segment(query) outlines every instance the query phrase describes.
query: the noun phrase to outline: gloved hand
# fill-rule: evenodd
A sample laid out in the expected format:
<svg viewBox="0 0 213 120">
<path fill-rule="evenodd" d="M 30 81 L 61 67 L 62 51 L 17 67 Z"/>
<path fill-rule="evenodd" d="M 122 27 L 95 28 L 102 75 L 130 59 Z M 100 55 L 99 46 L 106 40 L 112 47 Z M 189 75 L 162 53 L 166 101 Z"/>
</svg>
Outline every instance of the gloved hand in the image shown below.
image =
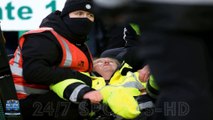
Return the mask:
<svg viewBox="0 0 213 120">
<path fill-rule="evenodd" d="M 123 50 L 115 57 L 118 59 L 125 60 L 125 62 L 129 64 L 129 65 L 133 67 L 133 71 L 136 71 L 140 69 L 144 66 L 144 61 L 141 57 L 136 54 L 133 53 L 137 53 L 140 49 L 140 45 L 143 43 L 140 43 L 139 38 L 141 33 L 138 25 L 134 24 L 129 24 L 125 26 L 124 30 L 124 34 L 123 38 L 126 42 L 126 43 Z"/>
<path fill-rule="evenodd" d="M 125 60 L 125 62 L 129 64 L 133 69 L 132 72 L 134 72 L 144 67 L 145 63 L 145 60 L 141 57 L 143 56 L 140 56 L 136 53 L 139 52 L 140 48 L 141 47 L 135 46 L 131 46 L 133 47 L 129 47 L 124 50 L 123 49 L 123 53 L 122 51 L 118 56 L 122 56 L 123 60 Z"/>
<path fill-rule="evenodd" d="M 128 47 L 137 46 L 139 42 L 138 41 L 138 40 L 140 36 L 140 29 L 138 25 L 134 24 L 129 24 L 125 26 L 124 29 L 123 34 L 124 32 L 123 38 L 125 41 L 126 42 L 125 47 Z"/>
</svg>

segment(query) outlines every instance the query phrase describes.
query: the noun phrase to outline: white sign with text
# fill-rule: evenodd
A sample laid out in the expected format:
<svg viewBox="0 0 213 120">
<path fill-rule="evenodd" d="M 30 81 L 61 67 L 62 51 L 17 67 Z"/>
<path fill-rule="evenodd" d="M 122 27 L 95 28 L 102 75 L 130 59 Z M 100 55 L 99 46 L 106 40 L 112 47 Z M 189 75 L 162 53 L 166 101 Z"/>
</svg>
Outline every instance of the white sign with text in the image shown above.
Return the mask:
<svg viewBox="0 0 213 120">
<path fill-rule="evenodd" d="M 38 28 L 43 18 L 53 11 L 58 10 L 62 10 L 63 7 L 66 0 L 1 0 L 0 5 L 0 15 L 1 27 L 3 31 L 12 31 L 29 30 L 33 29 Z"/>
</svg>

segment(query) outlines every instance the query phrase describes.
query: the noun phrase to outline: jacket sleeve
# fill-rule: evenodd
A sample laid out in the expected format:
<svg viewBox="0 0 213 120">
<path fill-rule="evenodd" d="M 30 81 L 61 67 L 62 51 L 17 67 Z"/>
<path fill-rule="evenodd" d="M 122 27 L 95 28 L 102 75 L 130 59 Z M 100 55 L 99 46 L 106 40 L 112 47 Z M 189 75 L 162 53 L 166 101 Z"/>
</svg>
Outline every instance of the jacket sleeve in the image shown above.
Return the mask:
<svg viewBox="0 0 213 120">
<path fill-rule="evenodd" d="M 50 89 L 54 91 L 60 98 L 67 100 L 69 100 L 75 103 L 78 103 L 83 100 L 83 95 L 86 93 L 90 91 L 91 91 L 95 90 L 93 89 L 87 85 L 82 82 L 81 80 L 75 79 L 67 79 L 65 80 L 64 80 L 58 83 L 51 85 L 50 84 Z"/>
<path fill-rule="evenodd" d="M 26 40 L 23 46 L 22 52 L 23 60 L 23 76 L 27 83 L 37 84 L 48 85 L 54 84 L 64 80 L 72 78 L 77 79 L 82 81 L 86 84 L 90 86 L 91 86 L 91 79 L 88 77 L 72 69 L 60 68 L 56 66 L 60 63 L 62 56 L 62 52 L 59 44 L 54 36 L 50 33 L 38 33 L 40 34 L 35 34 L 26 36 Z"/>
<path fill-rule="evenodd" d="M 135 89 L 123 87 L 113 86 L 112 86 L 109 85 L 100 90 L 100 91 L 103 97 L 103 103 L 108 105 L 113 112 L 114 113 L 126 119 L 133 119 L 137 117 L 141 112 L 140 112 L 138 103 L 137 102 L 134 97 L 134 95 L 139 94 L 141 93 Z"/>
<path fill-rule="evenodd" d="M 156 99 L 159 93 L 159 88 L 153 76 L 151 74 L 150 78 L 147 83 L 146 88 L 147 94 L 153 98 Z"/>
</svg>

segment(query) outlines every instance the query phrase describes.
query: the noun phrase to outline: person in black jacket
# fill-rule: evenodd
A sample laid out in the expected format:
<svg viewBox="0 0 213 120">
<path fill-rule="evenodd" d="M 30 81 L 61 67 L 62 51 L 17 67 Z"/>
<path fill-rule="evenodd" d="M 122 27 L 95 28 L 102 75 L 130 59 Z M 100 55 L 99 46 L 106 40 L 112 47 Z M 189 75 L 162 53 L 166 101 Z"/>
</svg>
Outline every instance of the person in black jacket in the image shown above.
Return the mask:
<svg viewBox="0 0 213 120">
<path fill-rule="evenodd" d="M 130 56 L 140 56 L 139 61 L 145 59 L 148 64 L 160 90 L 159 95 L 157 98 L 155 112 L 153 120 L 198 120 L 202 119 L 209 120 L 213 119 L 213 77 L 213 55 L 212 44 L 209 43 L 212 39 L 213 21 L 213 0 L 115 0 L 94 0 L 100 8 L 105 6 L 103 13 L 110 12 L 105 10 L 108 9 L 114 11 L 114 15 L 119 12 L 123 14 L 130 13 L 130 18 L 137 18 L 137 20 L 143 28 L 143 33 L 140 38 L 141 44 L 140 48 L 127 51 L 128 57 L 134 58 Z M 116 23 L 114 16 L 112 23 Z M 115 11 L 115 9 L 119 10 L 121 11 Z M 136 14 L 138 16 L 131 16 Z M 109 16 L 111 16 L 111 12 Z"/>
<path fill-rule="evenodd" d="M 47 119 L 72 119 L 76 120 L 81 118 L 78 113 L 78 103 L 85 99 L 89 99 L 93 103 L 98 103 L 102 99 L 100 93 L 91 88 L 91 79 L 79 72 L 90 72 L 92 69 L 92 57 L 89 50 L 84 42 L 87 40 L 87 36 L 92 26 L 94 20 L 94 16 L 92 10 L 92 2 L 89 0 L 67 0 L 62 11 L 57 11 L 53 12 L 43 19 L 39 29 L 30 31 L 26 33 L 20 38 L 18 47 L 14 55 L 14 58 L 10 60 L 10 65 L 12 72 L 16 89 L 19 99 L 24 120 L 33 119 L 39 120 L 39 117 Z M 71 102 L 66 101 L 58 97 L 56 94 L 49 90 L 48 86 L 71 78 L 73 79 L 71 88 L 65 88 L 65 91 L 69 91 L 69 96 L 64 93 L 64 97 L 70 100 Z"/>
</svg>

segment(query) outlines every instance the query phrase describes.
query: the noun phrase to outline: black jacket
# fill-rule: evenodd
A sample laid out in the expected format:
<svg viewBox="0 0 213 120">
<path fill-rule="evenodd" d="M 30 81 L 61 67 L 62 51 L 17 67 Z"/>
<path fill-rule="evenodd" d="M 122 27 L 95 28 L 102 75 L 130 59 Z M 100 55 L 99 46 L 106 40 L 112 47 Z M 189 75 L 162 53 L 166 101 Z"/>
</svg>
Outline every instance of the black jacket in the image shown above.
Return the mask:
<svg viewBox="0 0 213 120">
<path fill-rule="evenodd" d="M 28 35 L 25 37 L 26 39 L 22 49 L 23 61 L 23 72 L 24 78 L 28 84 L 29 83 L 48 85 L 53 84 L 69 78 L 75 78 L 79 79 L 83 81 L 88 85 L 92 85 L 91 84 L 90 78 L 74 70 L 70 69 L 61 68 L 57 67 L 59 64 L 62 58 L 62 52 L 61 47 L 56 38 L 49 32 L 45 32 L 41 33 L 37 33 Z M 91 59 L 89 55 L 89 52 L 84 42 L 86 39 L 86 37 L 82 37 L 71 35 L 72 32 L 68 30 L 66 26 L 63 22 L 60 16 L 61 12 L 60 11 L 56 11 L 47 16 L 42 22 L 40 26 L 41 27 L 50 27 L 52 28 L 58 33 L 74 44 L 78 47 L 86 54 L 90 61 L 91 61 Z"/>
</svg>

